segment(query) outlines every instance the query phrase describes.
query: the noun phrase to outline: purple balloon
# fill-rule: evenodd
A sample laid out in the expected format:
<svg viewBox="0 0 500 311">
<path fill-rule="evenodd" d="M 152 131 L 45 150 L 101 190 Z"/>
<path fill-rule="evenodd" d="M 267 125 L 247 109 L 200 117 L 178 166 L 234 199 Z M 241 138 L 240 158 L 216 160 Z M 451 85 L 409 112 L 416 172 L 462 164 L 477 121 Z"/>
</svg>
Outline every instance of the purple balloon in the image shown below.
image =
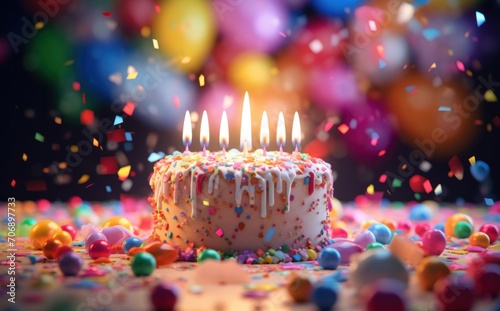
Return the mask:
<svg viewBox="0 0 500 311">
<path fill-rule="evenodd" d="M 102 232 L 106 237 L 107 241 L 109 244 L 111 246 L 117 243 L 122 243 L 125 239 L 129 237 L 134 236 L 132 232 L 124 227 L 122 226 L 116 225 L 118 226 L 114 226 L 103 228 Z"/>
<path fill-rule="evenodd" d="M 363 252 L 363 248 L 357 244 L 354 243 L 354 242 L 348 241 L 332 244 L 326 247 L 335 249 L 340 253 L 341 257 L 341 264 L 346 264 L 350 263 L 351 257 L 354 254 L 362 253 Z"/>
<path fill-rule="evenodd" d="M 234 0 L 226 2 L 218 1 L 214 2 L 214 9 L 219 23 L 221 34 L 234 43 L 247 49 L 268 52 L 274 51 L 286 40 L 283 35 L 288 27 L 288 17 L 286 9 L 280 1 L 258 1 Z"/>
<path fill-rule="evenodd" d="M 86 240 L 85 238 L 85 243 L 84 243 L 86 251 L 88 252 L 91 244 L 96 241 L 101 240 L 107 241 L 107 237 L 101 232 L 94 232 L 87 236 Z"/>
<path fill-rule="evenodd" d="M 371 231 L 367 230 L 360 230 L 356 235 L 353 241 L 355 243 L 365 249 L 368 245 L 373 243 L 377 241 L 376 240 L 375 236 Z"/>
</svg>

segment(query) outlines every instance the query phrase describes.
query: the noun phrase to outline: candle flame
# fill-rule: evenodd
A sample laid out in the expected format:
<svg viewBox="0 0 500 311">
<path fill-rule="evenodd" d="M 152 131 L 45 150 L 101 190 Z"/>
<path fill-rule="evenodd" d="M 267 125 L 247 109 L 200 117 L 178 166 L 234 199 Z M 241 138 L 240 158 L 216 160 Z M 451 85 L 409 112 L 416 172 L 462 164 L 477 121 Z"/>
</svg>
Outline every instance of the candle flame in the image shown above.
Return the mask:
<svg viewBox="0 0 500 311">
<path fill-rule="evenodd" d="M 293 120 L 292 129 L 292 142 L 295 148 L 299 148 L 297 147 L 300 146 L 302 133 L 301 132 L 300 120 L 299 117 L 298 112 L 295 112 Z"/>
<path fill-rule="evenodd" d="M 261 125 L 260 132 L 260 144 L 264 147 L 262 148 L 266 148 L 268 147 L 270 138 L 269 127 L 268 117 L 266 111 L 264 111 L 262 115 Z"/>
<path fill-rule="evenodd" d="M 222 114 L 220 127 L 219 140 L 221 148 L 223 149 L 227 148 L 227 147 L 229 143 L 229 138 L 228 121 L 226 111 L 224 110 Z"/>
<path fill-rule="evenodd" d="M 202 115 L 202 117 L 200 129 L 200 143 L 203 148 L 207 148 L 209 143 L 209 135 L 210 137 L 209 130 L 209 126 L 207 113 L 205 110 Z"/>
<path fill-rule="evenodd" d="M 244 100 L 243 105 L 242 116 L 240 136 L 240 147 L 244 150 L 250 151 L 252 148 L 251 113 L 250 108 L 250 104 L 248 92 L 245 92 Z"/>
<path fill-rule="evenodd" d="M 192 129 L 190 113 L 189 111 L 186 111 L 184 120 L 183 129 L 183 134 L 182 140 L 185 147 L 186 145 L 186 147 L 191 145 L 192 137 Z"/>
<path fill-rule="evenodd" d="M 276 139 L 278 147 L 280 147 L 280 148 L 285 146 L 286 138 L 286 133 L 284 117 L 282 112 L 279 113 L 277 128 L 277 134 Z"/>
</svg>

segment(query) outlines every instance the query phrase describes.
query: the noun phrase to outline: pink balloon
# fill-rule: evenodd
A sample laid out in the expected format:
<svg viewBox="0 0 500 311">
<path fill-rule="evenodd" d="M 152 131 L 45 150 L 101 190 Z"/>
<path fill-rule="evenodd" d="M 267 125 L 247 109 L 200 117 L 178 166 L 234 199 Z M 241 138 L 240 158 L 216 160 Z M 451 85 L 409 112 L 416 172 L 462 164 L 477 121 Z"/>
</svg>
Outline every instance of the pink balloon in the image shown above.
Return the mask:
<svg viewBox="0 0 500 311">
<path fill-rule="evenodd" d="M 337 243 L 329 245 L 327 247 L 336 249 L 340 254 L 341 256 L 341 264 L 346 264 L 350 263 L 351 257 L 354 254 L 362 253 L 363 251 L 362 247 L 355 243 L 350 241 L 345 241 L 343 242 Z"/>
<path fill-rule="evenodd" d="M 270 52 L 275 50 L 287 40 L 283 36 L 288 26 L 288 18 L 286 10 L 282 3 L 278 1 L 258 1 L 237 0 L 233 1 L 214 1 L 214 9 L 220 26 L 220 30 L 223 36 L 238 45 L 248 49 L 266 52 Z"/>
<path fill-rule="evenodd" d="M 125 239 L 134 235 L 131 231 L 127 229 L 122 226 L 116 225 L 118 226 L 115 226 L 103 228 L 102 233 L 105 235 L 110 246 L 114 245 L 114 244 L 122 242 Z"/>
<path fill-rule="evenodd" d="M 121 24 L 122 29 L 132 32 L 139 32 L 142 27 L 150 25 L 153 17 L 156 13 L 154 0 L 120 0 L 118 8 L 118 17 Z"/>
</svg>

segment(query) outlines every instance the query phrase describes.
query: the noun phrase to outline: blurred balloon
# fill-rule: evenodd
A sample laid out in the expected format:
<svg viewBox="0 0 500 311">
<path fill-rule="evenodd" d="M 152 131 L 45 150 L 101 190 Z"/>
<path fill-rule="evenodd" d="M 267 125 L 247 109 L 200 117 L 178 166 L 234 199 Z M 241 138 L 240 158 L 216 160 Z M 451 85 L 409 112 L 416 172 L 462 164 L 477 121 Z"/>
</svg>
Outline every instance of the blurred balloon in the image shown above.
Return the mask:
<svg viewBox="0 0 500 311">
<path fill-rule="evenodd" d="M 482 2 L 481 0 L 434 0 L 432 1 L 428 1 L 427 8 L 431 10 L 439 9 L 439 12 L 452 15 L 458 13 L 456 12 L 461 12 L 478 4 Z"/>
<path fill-rule="evenodd" d="M 284 91 L 288 93 L 293 93 L 305 97 L 307 96 L 308 76 L 308 72 L 305 68 L 295 61 L 293 53 L 287 51 L 280 54 L 276 57 L 276 66 L 278 70 L 278 74 L 274 78 L 275 83 L 277 88 Z"/>
<path fill-rule="evenodd" d="M 183 1 L 173 1 L 163 0 L 160 3 L 161 12 L 157 15 L 153 25 L 153 31 L 154 37 L 159 41 L 159 49 L 165 56 L 174 58 L 176 59 L 175 66 L 180 70 L 184 72 L 196 71 L 203 65 L 212 48 L 215 41 L 217 29 L 216 22 L 212 6 L 209 2 L 201 0 Z"/>
<path fill-rule="evenodd" d="M 444 86 L 434 87 L 430 81 L 417 74 L 410 74 L 390 84 L 386 95 L 388 109 L 394 116 L 395 125 L 401 138 L 428 157 L 447 157 L 459 152 L 469 145 L 476 136 L 478 127 L 474 125 L 479 106 L 479 99 L 472 96 L 465 97 L 462 91 L 457 86 L 452 84 Z"/>
<path fill-rule="evenodd" d="M 118 18 L 120 23 L 120 27 L 127 32 L 134 34 L 139 33 L 142 27 L 146 26 L 150 26 L 154 15 L 156 14 L 155 7 L 156 0 L 123 0 L 118 2 Z"/>
<path fill-rule="evenodd" d="M 324 110 L 344 110 L 358 106 L 364 102 L 364 96 L 360 91 L 358 87 L 357 79 L 351 68 L 342 64 L 337 65 L 323 66 L 318 66 L 311 70 L 308 81 L 309 95 L 315 105 Z"/>
<path fill-rule="evenodd" d="M 310 0 L 280 0 L 291 9 L 296 10 L 303 8 L 308 2 Z"/>
<path fill-rule="evenodd" d="M 271 81 L 272 69 L 274 66 L 273 58 L 263 53 L 253 52 L 250 52 L 241 54 L 233 60 L 228 69 L 228 77 L 231 83 L 236 87 L 242 90 L 255 91 L 261 90 Z"/>
<path fill-rule="evenodd" d="M 355 8 L 361 5 L 366 1 L 362 0 L 346 0 L 342 1 L 320 0 L 311 0 L 311 4 L 314 9 L 317 13 L 327 17 L 344 17 L 351 14 Z"/>
<path fill-rule="evenodd" d="M 245 48 L 234 44 L 230 41 L 226 39 L 222 39 L 217 42 L 212 51 L 210 58 L 219 66 L 223 73 L 223 77 L 226 77 L 227 73 L 229 67 L 236 57 L 240 55 L 245 52 Z"/>
<path fill-rule="evenodd" d="M 28 45 L 25 57 L 25 65 L 27 69 L 35 72 L 43 78 L 48 80 L 52 83 L 59 83 L 71 71 L 71 67 L 68 67 L 66 63 L 74 58 L 74 52 L 71 40 L 67 37 L 65 33 L 58 28 L 49 26 L 48 26 L 40 30 Z"/>
<path fill-rule="evenodd" d="M 336 62 L 342 54 L 342 48 L 349 36 L 349 32 L 340 19 L 330 19 L 316 18 L 310 20 L 305 26 L 298 30 L 296 34 L 292 39 L 289 48 L 295 56 L 296 61 L 305 66 L 318 65 L 318 66 L 329 65 Z"/>
<path fill-rule="evenodd" d="M 222 3 L 222 1 L 215 1 L 214 8 L 217 15 L 221 34 L 235 45 L 246 48 L 244 49 L 266 52 L 273 52 L 285 42 L 284 34 L 288 26 L 288 18 L 286 8 L 278 1 L 233 1 L 234 4 L 228 3 Z"/>
</svg>

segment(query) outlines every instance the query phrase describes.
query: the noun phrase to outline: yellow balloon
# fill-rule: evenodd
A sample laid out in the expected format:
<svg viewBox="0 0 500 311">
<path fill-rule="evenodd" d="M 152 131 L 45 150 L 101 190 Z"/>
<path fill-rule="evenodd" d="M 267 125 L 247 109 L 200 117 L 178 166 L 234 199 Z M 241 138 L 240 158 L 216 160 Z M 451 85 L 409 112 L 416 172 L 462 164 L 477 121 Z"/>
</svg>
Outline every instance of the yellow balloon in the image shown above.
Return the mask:
<svg viewBox="0 0 500 311">
<path fill-rule="evenodd" d="M 57 233 L 62 230 L 58 224 L 53 221 L 49 220 L 42 220 L 37 223 L 31 228 L 29 236 L 32 246 L 36 249 L 41 249 L 46 241 L 51 238 Z"/>
<path fill-rule="evenodd" d="M 274 63 L 271 57 L 265 54 L 256 52 L 248 52 L 237 56 L 229 66 L 228 71 L 228 75 L 229 79 L 234 86 L 243 90 L 254 91 L 262 91 L 268 84 L 271 80 L 272 76 L 274 73 Z"/>
<path fill-rule="evenodd" d="M 67 246 L 71 246 L 73 240 L 70 233 L 67 232 L 63 230 L 62 230 L 58 232 L 52 237 L 56 240 L 60 241 L 62 244 L 63 245 Z"/>
<path fill-rule="evenodd" d="M 182 72 L 188 72 L 198 70 L 204 63 L 214 44 L 216 37 L 216 21 L 212 7 L 209 1 L 201 0 L 163 0 L 160 4 L 160 11 L 155 20 L 153 26 L 153 38 L 158 39 L 159 50 L 168 57 L 172 57 L 176 60 L 174 65 Z"/>
<path fill-rule="evenodd" d="M 103 228 L 115 226 L 119 225 L 120 226 L 124 227 L 132 232 L 134 232 L 134 228 L 132 223 L 126 218 L 121 216 L 115 216 L 105 221 L 102 226 Z"/>
</svg>

